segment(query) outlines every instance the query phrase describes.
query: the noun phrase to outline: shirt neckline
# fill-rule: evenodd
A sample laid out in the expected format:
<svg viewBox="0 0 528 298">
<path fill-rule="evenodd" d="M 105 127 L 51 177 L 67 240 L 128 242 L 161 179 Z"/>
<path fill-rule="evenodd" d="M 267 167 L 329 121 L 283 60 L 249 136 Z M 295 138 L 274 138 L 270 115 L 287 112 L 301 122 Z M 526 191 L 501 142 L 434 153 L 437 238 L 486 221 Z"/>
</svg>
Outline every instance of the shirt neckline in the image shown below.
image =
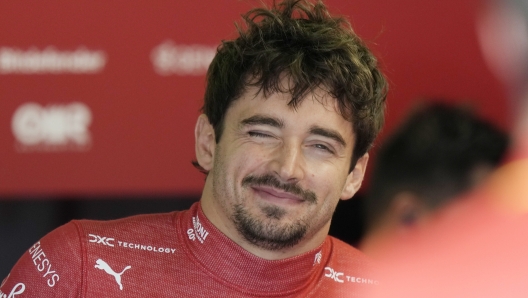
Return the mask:
<svg viewBox="0 0 528 298">
<path fill-rule="evenodd" d="M 312 283 L 324 274 L 324 266 L 329 260 L 332 244 L 327 238 L 318 248 L 294 257 L 278 260 L 267 260 L 256 256 L 248 252 L 226 236 L 209 221 L 201 209 L 201 205 L 198 201 L 188 210 L 180 213 L 176 220 L 176 226 L 180 239 L 185 245 L 187 252 L 194 261 L 211 275 L 225 284 L 240 291 L 254 294 L 259 293 L 267 296 L 292 294 L 298 291 L 305 290 Z"/>
</svg>

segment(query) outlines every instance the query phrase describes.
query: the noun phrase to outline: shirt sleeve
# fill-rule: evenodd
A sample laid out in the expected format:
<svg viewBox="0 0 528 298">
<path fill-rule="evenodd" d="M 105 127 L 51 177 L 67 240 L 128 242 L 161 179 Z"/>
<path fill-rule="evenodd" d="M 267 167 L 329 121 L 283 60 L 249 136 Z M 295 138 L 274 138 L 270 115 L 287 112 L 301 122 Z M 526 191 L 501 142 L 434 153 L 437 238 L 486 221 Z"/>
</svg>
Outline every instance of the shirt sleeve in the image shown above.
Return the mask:
<svg viewBox="0 0 528 298">
<path fill-rule="evenodd" d="M 82 297 L 83 271 L 83 258 L 82 247 L 77 226 L 73 221 L 52 231 L 25 251 L 21 257 L 12 269 L 9 275 L 5 278 L 0 286 L 0 298 L 23 297 Z"/>
</svg>

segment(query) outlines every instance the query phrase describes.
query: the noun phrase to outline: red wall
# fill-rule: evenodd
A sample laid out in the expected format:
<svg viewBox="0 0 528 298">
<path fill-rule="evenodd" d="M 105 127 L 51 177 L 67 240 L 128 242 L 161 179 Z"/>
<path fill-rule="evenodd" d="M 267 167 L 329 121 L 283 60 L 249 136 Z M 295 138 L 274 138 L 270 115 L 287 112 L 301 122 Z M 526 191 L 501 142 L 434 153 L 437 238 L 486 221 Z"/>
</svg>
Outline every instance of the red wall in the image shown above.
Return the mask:
<svg viewBox="0 0 528 298">
<path fill-rule="evenodd" d="M 80 1 L 50 0 L 45 2 L 3 1 L 0 6 L 0 197 L 17 197 L 22 195 L 71 196 L 146 194 L 197 195 L 200 191 L 205 177 L 190 165 L 194 155 L 193 128 L 201 105 L 206 67 L 220 40 L 234 37 L 234 21 L 240 19 L 239 15 L 260 2 L 247 0 L 195 1 Z M 391 84 L 385 133 L 395 127 L 420 96 L 438 96 L 467 101 L 476 105 L 481 114 L 503 127 L 509 127 L 504 91 L 485 66 L 479 51 L 475 33 L 474 20 L 479 2 L 474 0 L 423 1 L 419 0 L 384 1 L 378 0 L 360 1 L 330 0 L 326 2 L 333 12 L 349 16 L 357 33 L 364 38 L 379 57 Z"/>
</svg>

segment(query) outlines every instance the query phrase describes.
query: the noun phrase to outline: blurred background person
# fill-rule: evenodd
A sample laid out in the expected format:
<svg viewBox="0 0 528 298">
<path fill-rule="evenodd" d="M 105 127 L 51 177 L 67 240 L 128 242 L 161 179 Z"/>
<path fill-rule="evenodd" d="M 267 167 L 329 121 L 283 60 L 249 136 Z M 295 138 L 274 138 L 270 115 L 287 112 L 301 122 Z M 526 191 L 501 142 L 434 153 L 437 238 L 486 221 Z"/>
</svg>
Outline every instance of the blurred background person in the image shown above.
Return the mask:
<svg viewBox="0 0 528 298">
<path fill-rule="evenodd" d="M 515 124 L 511 135 L 513 146 L 506 163 L 502 166 L 479 188 L 466 197 L 451 204 L 435 215 L 433 220 L 404 241 L 396 239 L 386 242 L 383 258 L 383 283 L 370 297 L 526 297 L 528 292 L 528 192 L 526 185 L 528 181 L 528 1 L 524 0 L 486 1 L 476 24 L 484 55 L 492 69 L 510 90 L 512 114 Z"/>
<path fill-rule="evenodd" d="M 477 116 L 468 109 L 445 103 L 447 100 L 431 100 L 419 105 L 399 128 L 381 144 L 375 163 L 367 196 L 364 201 L 365 223 L 365 234 L 361 242 L 361 247 L 368 255 L 379 244 L 375 242 L 392 234 L 403 235 L 417 225 L 423 224 L 436 209 L 443 206 L 457 196 L 479 184 L 497 166 L 504 156 L 508 143 L 507 134 L 489 122 Z"/>
</svg>

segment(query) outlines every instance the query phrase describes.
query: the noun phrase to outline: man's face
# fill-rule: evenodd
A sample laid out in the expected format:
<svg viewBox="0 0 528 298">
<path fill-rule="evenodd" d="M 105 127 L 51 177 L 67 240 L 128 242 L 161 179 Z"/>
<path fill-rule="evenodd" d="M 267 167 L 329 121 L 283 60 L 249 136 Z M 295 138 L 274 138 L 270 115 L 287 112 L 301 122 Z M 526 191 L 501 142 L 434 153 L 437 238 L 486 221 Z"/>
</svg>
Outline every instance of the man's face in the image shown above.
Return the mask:
<svg viewBox="0 0 528 298">
<path fill-rule="evenodd" d="M 356 192 L 362 180 L 367 157 L 359 160 L 360 173 L 349 172 L 354 142 L 354 136 L 351 123 L 343 118 L 336 110 L 336 101 L 322 90 L 308 95 L 296 109 L 287 106 L 289 94 L 275 93 L 265 99 L 261 92 L 255 97 L 255 89 L 249 89 L 242 97 L 236 100 L 226 113 L 223 134 L 215 148 L 213 166 L 211 170 L 213 195 L 215 202 L 231 225 L 249 242 L 267 250 L 278 250 L 294 246 L 302 240 L 322 232 L 326 236 L 331 218 L 339 199 L 348 199 Z"/>
</svg>

